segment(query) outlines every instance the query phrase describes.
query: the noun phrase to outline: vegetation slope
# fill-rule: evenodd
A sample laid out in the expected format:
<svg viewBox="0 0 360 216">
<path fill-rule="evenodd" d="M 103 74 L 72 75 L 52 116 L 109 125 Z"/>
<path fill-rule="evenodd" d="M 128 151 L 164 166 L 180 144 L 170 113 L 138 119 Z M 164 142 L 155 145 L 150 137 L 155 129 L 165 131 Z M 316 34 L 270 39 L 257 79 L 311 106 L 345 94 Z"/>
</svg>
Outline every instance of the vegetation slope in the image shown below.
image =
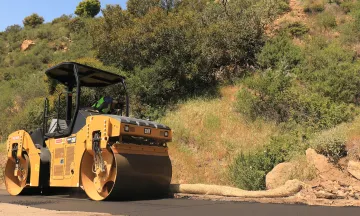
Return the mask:
<svg viewBox="0 0 360 216">
<path fill-rule="evenodd" d="M 129 0 L 126 11 L 118 5 L 107 5 L 101 17 L 74 17 L 66 14 L 48 23 L 24 26 L 12 25 L 0 34 L 0 93 L 1 107 L 0 121 L 7 124 L 0 128 L 0 135 L 3 141 L 10 132 L 20 128 L 31 130 L 42 124 L 43 97 L 50 94 L 51 111 L 55 112 L 57 94 L 61 91 L 61 87 L 47 80 L 43 72 L 47 67 L 63 61 L 74 61 L 109 70 L 127 76 L 133 116 L 164 122 L 174 129 L 174 141 L 170 146 L 176 182 L 196 182 L 234 185 L 246 189 L 265 189 L 265 175 L 278 163 L 294 159 L 310 145 L 326 155 L 336 164 L 346 152 L 347 137 L 335 133 L 327 139 L 320 139 L 343 123 L 355 121 L 358 111 L 360 88 L 359 62 L 360 4 L 355 0 L 286 0 L 268 1 L 264 0 L 200 1 L 185 0 L 179 1 Z M 24 40 L 32 40 L 35 44 L 25 51 L 19 49 Z"/>
</svg>

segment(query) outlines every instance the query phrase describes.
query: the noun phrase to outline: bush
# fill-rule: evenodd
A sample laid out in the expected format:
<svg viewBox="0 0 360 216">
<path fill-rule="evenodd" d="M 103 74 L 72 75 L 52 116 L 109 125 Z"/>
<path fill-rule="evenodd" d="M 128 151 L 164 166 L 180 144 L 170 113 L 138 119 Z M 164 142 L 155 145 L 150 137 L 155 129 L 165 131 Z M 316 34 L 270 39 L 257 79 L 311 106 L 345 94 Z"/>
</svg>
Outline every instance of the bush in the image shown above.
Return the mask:
<svg viewBox="0 0 360 216">
<path fill-rule="evenodd" d="M 273 120 L 279 123 L 289 123 L 293 122 L 306 128 L 310 128 L 314 130 L 319 130 L 332 127 L 342 122 L 351 120 L 355 114 L 354 108 L 343 103 L 334 103 L 329 99 L 315 92 L 310 91 L 304 86 L 299 85 L 293 74 L 288 71 L 281 69 L 276 70 L 269 70 L 257 76 L 246 79 L 243 83 L 246 87 L 238 93 L 236 106 L 238 111 L 249 117 L 253 120 L 259 117 L 269 120 Z"/>
<path fill-rule="evenodd" d="M 270 162 L 266 160 L 266 155 L 260 152 L 256 152 L 258 153 L 254 153 L 244 154 L 242 153 L 236 157 L 235 161 L 230 168 L 230 177 L 233 184 L 237 187 L 246 190 L 262 190 L 266 189 L 265 180 L 266 175 L 266 171 L 271 171 L 269 170 L 264 171 L 264 167 L 270 167 L 266 162 Z"/>
<path fill-rule="evenodd" d="M 339 26 L 340 34 L 341 32 L 340 39 L 341 43 L 351 46 L 359 41 L 359 39 L 357 36 L 360 30 L 360 26 L 359 28 L 360 22 L 358 22 L 358 26 L 357 23 L 356 25 L 357 21 L 354 22 L 349 22 L 342 24 L 344 25 Z M 360 21 L 360 15 L 359 17 L 359 21 Z"/>
<path fill-rule="evenodd" d="M 25 27 L 30 27 L 34 28 L 39 25 L 44 23 L 44 18 L 35 13 L 33 13 L 33 14 L 29 16 L 24 18 L 23 23 Z"/>
<path fill-rule="evenodd" d="M 360 63 L 354 59 L 354 53 L 341 47 L 342 46 L 336 43 L 331 43 L 321 40 L 314 40 L 306 47 L 305 54 L 306 58 L 304 62 L 304 66 L 299 70 L 301 79 L 309 83 L 312 88 L 319 93 L 337 102 L 352 103 L 357 103 L 360 93 L 360 92 L 357 86 L 360 84 L 360 76 L 358 72 L 360 71 Z"/>
<path fill-rule="evenodd" d="M 296 21 L 298 22 L 290 23 L 285 27 L 285 30 L 289 32 L 292 36 L 296 37 L 300 37 L 304 35 L 309 32 L 309 28 L 304 24 L 300 22 Z"/>
<path fill-rule="evenodd" d="M 263 68 L 276 68 L 280 66 L 285 66 L 289 69 L 293 68 L 300 64 L 303 59 L 303 57 L 300 49 L 292 43 L 291 39 L 284 34 L 276 37 L 268 41 L 263 48 L 257 58 L 258 60 L 258 64 Z"/>
<path fill-rule="evenodd" d="M 316 135 L 315 138 L 310 141 L 310 146 L 315 149 L 317 153 L 321 154 L 329 158 L 329 162 L 336 163 L 340 160 L 339 159 L 347 155 L 346 147 L 345 145 L 347 140 L 346 137 L 343 132 L 335 128 L 323 132 Z"/>
<path fill-rule="evenodd" d="M 355 9 L 355 10 L 359 7 L 356 7 L 360 4 L 358 4 L 352 0 L 343 0 L 340 5 L 343 10 L 345 13 L 349 13 L 351 11 Z"/>
<path fill-rule="evenodd" d="M 78 33 L 80 32 L 85 28 L 86 24 L 84 19 L 82 18 L 77 17 L 72 19 L 68 22 L 68 27 L 70 31 L 71 32 Z"/>
<path fill-rule="evenodd" d="M 324 0 L 305 0 L 304 5 L 304 12 L 309 13 L 313 13 L 320 12 L 324 11 L 325 7 L 325 3 Z"/>
<path fill-rule="evenodd" d="M 52 24 L 62 23 L 66 23 L 70 21 L 72 17 L 71 15 L 67 15 L 63 14 L 63 15 L 57 18 L 53 19 Z"/>
<path fill-rule="evenodd" d="M 319 25 L 327 29 L 333 28 L 337 26 L 336 19 L 335 15 L 331 13 L 327 12 L 326 12 L 319 14 L 317 17 Z"/>
<path fill-rule="evenodd" d="M 127 9 L 129 12 L 131 14 L 135 16 L 140 17 L 146 15 L 151 8 L 158 7 L 160 6 L 159 1 L 160 0 L 128 0 L 127 3 Z"/>
<path fill-rule="evenodd" d="M 354 23 L 352 24 L 354 24 L 354 28 L 358 33 L 360 30 L 360 10 L 356 10 L 358 11 L 355 11 L 352 15 L 354 19 Z"/>
<path fill-rule="evenodd" d="M 238 187 L 242 189 L 249 190 L 262 190 L 266 189 L 265 179 L 267 173 L 271 171 L 276 165 L 283 162 L 288 159 L 289 154 L 291 150 L 291 146 L 295 146 L 298 140 L 297 138 L 291 135 L 284 135 L 282 136 L 274 136 L 271 140 L 269 144 L 262 148 L 251 152 L 246 154 L 240 153 L 234 160 L 233 164 L 229 167 L 230 177 L 231 181 Z"/>
<path fill-rule="evenodd" d="M 291 11 L 290 4 L 289 6 L 289 1 L 287 0 L 283 0 L 278 2 L 278 8 L 279 6 L 280 13 L 285 13 Z"/>
</svg>

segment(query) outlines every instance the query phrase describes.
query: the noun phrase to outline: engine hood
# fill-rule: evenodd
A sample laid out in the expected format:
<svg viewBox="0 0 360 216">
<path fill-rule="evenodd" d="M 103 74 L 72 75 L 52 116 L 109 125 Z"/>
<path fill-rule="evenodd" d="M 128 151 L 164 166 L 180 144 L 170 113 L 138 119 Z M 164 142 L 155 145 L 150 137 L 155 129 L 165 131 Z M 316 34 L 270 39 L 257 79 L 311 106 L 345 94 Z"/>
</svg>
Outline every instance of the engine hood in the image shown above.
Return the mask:
<svg viewBox="0 0 360 216">
<path fill-rule="evenodd" d="M 160 129 L 171 130 L 171 128 L 167 126 L 156 122 L 145 120 L 128 117 L 121 116 L 115 115 L 103 115 L 110 117 L 119 121 L 122 123 L 126 124 L 130 124 L 134 125 L 150 127 Z"/>
</svg>

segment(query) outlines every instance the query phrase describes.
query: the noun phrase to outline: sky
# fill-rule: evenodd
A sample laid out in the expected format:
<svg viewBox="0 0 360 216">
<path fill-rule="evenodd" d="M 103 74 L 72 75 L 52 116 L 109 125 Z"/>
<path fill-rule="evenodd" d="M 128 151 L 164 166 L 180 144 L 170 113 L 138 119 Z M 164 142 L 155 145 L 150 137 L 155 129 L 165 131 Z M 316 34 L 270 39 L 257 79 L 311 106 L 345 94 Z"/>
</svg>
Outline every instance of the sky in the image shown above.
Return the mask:
<svg viewBox="0 0 360 216">
<path fill-rule="evenodd" d="M 2 8 L 0 15 L 0 31 L 4 31 L 6 27 L 12 25 L 17 24 L 23 26 L 22 21 L 25 17 L 30 15 L 33 13 L 37 13 L 41 16 L 43 16 L 46 22 L 51 22 L 55 18 L 59 17 L 64 14 L 68 15 L 73 14 L 77 6 L 81 0 L 0 0 L 0 4 Z M 126 0 L 100 0 L 102 8 L 105 8 L 105 4 L 120 4 L 122 8 L 126 8 Z"/>
</svg>

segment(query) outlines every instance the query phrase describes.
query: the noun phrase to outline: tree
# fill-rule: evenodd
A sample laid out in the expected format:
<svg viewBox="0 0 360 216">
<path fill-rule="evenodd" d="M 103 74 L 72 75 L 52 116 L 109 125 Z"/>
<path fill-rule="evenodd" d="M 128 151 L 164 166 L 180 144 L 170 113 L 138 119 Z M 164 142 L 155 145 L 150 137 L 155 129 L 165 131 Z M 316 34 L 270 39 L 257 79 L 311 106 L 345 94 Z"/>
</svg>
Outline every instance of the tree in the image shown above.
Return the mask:
<svg viewBox="0 0 360 216">
<path fill-rule="evenodd" d="M 33 14 L 24 18 L 23 23 L 25 27 L 30 27 L 34 28 L 39 25 L 43 23 L 44 22 L 44 18 L 35 13 L 33 13 Z"/>
<path fill-rule="evenodd" d="M 6 27 L 5 31 L 6 33 L 10 33 L 11 32 L 16 33 L 22 30 L 22 27 L 20 25 L 14 24 L 16 25 L 13 25 Z"/>
<path fill-rule="evenodd" d="M 78 6 L 76 7 L 75 14 L 81 17 L 95 17 L 100 11 L 101 5 L 99 0 L 82 0 L 84 1 L 80 2 Z"/>
<path fill-rule="evenodd" d="M 52 24 L 61 23 L 69 22 L 71 20 L 72 16 L 73 15 L 69 15 L 63 14 L 63 15 L 57 18 L 53 19 Z"/>
</svg>

